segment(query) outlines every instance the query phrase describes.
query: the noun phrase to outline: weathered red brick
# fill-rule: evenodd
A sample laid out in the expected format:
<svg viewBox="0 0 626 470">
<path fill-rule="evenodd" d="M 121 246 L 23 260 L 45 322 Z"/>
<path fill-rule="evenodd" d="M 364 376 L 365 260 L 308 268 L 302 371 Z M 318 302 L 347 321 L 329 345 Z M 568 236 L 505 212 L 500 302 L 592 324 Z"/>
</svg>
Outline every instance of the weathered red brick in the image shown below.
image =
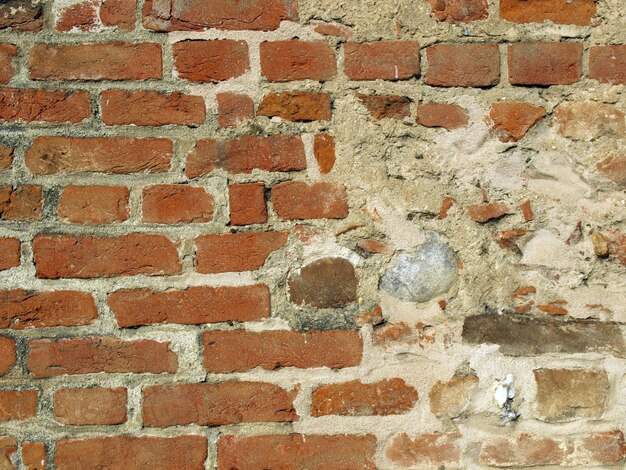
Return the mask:
<svg viewBox="0 0 626 470">
<path fill-rule="evenodd" d="M 323 175 L 328 174 L 334 166 L 336 160 L 335 149 L 335 139 L 330 133 L 320 133 L 314 135 L 313 151 L 314 149 L 314 156 L 318 164 L 320 172 Z"/>
<path fill-rule="evenodd" d="M 285 172 L 302 170 L 306 168 L 306 158 L 304 152 L 304 146 L 299 136 L 277 134 L 265 137 L 251 136 L 244 136 L 238 139 L 225 142 L 217 142 L 213 140 L 199 140 L 187 158 L 186 175 L 191 178 L 201 176 L 219 168 L 223 168 L 232 174 L 249 173 L 256 169 L 275 172 Z"/>
<path fill-rule="evenodd" d="M 582 60 L 583 44 L 579 42 L 527 42 L 508 45 L 508 59 L 509 83 L 516 85 L 537 85 L 541 86 L 573 84 L 581 79 L 582 71 Z"/>
<path fill-rule="evenodd" d="M 15 364 L 16 360 L 16 345 L 15 341 L 11 338 L 0 336 L 0 376 L 7 374 L 12 370 Z"/>
<path fill-rule="evenodd" d="M 103 224 L 126 221 L 129 216 L 129 189 L 124 186 L 67 186 L 63 191 L 59 200 L 58 215 L 60 219 L 73 223 L 94 224 Z"/>
<path fill-rule="evenodd" d="M 420 75 L 420 52 L 419 43 L 412 41 L 386 41 L 388 42 L 364 43 L 348 43 L 344 44 L 345 64 L 345 72 L 350 80 L 405 80 Z"/>
<path fill-rule="evenodd" d="M 346 191 L 343 186 L 324 182 L 309 184 L 303 182 L 289 181 L 273 186 L 271 192 L 271 196 L 274 209 L 279 217 L 283 219 L 318 219 L 322 218 L 339 219 L 347 217 L 348 213 L 348 204 Z"/>
<path fill-rule="evenodd" d="M 537 2 L 522 0 L 500 0 L 500 17 L 506 20 L 519 23 L 543 22 L 547 20 L 559 24 L 569 24 L 583 26 L 590 25 L 592 19 L 596 12 L 596 5 L 594 0 L 543 0 Z"/>
<path fill-rule="evenodd" d="M 428 65 L 425 77 L 425 83 L 432 86 L 451 87 L 490 87 L 498 84 L 500 80 L 500 62 L 498 44 L 437 44 L 426 48 L 426 58 Z"/>
<path fill-rule="evenodd" d="M 43 206 L 43 194 L 41 186 L 27 185 L 23 185 L 16 188 L 6 185 L 0 185 L 0 220 L 25 221 L 31 221 L 40 220 L 42 216 Z"/>
<path fill-rule="evenodd" d="M 204 123 L 206 115 L 204 99 L 200 96 L 189 95 L 179 92 L 168 94 L 152 91 L 105 90 L 101 95 L 102 105 L 102 122 L 107 125 L 131 125 L 148 126 L 181 125 L 195 127 Z"/>
<path fill-rule="evenodd" d="M 14 155 L 14 148 L 0 144 L 0 171 L 10 170 L 13 161 Z"/>
<path fill-rule="evenodd" d="M 406 467 L 425 466 L 431 468 L 443 466 L 459 466 L 461 455 L 461 434 L 457 432 L 449 432 L 447 433 L 421 434 L 412 439 L 405 433 L 396 436 L 390 443 L 385 451 L 386 457 L 395 464 Z"/>
<path fill-rule="evenodd" d="M 375 455 L 377 442 L 375 435 L 312 435 L 290 434 L 286 435 L 247 436 L 222 435 L 218 442 L 218 470 L 241 469 L 270 469 L 349 470 L 376 470 Z"/>
<path fill-rule="evenodd" d="M 0 44 L 0 84 L 7 84 L 13 77 L 15 73 L 15 68 L 13 64 L 13 60 L 17 55 L 17 47 L 11 44 Z"/>
<path fill-rule="evenodd" d="M 153 291 L 148 289 L 128 290 L 119 290 L 109 296 L 109 305 L 115 316 L 119 326 L 125 328 L 164 323 L 195 324 L 226 322 L 242 322 L 259 320 L 270 316 L 270 296 L 268 286 L 261 284 L 248 286 L 218 287 L 201 286 L 188 288 L 184 290 Z"/>
<path fill-rule="evenodd" d="M 354 33 L 353 29 L 347 26 L 340 23 L 333 22 L 329 22 L 317 20 L 312 20 L 308 23 L 313 27 L 314 31 L 318 33 L 323 35 L 339 37 L 344 38 L 348 38 L 352 37 Z"/>
<path fill-rule="evenodd" d="M 194 82 L 219 82 L 243 75 L 249 70 L 249 64 L 248 47 L 245 41 L 225 39 L 221 40 L 199 41 L 183 41 L 175 43 L 173 47 L 174 61 L 174 66 L 179 77 Z"/>
<path fill-rule="evenodd" d="M 152 43 L 132 43 L 113 42 L 107 43 L 68 45 L 52 45 L 40 44 L 33 47 L 30 52 L 29 69 L 31 78 L 35 80 L 137 80 L 158 79 L 162 78 L 162 68 L 161 45 Z"/>
<path fill-rule="evenodd" d="M 466 375 L 458 375 L 446 382 L 438 381 L 434 384 L 429 393 L 430 407 L 432 413 L 438 417 L 456 418 L 462 414 L 469 404 L 471 392 L 477 387 L 479 380 L 477 376 L 472 374 Z"/>
<path fill-rule="evenodd" d="M 89 0 L 63 7 L 58 13 L 58 17 L 55 23 L 55 29 L 60 32 L 93 31 L 98 27 L 99 19 L 97 8 L 99 6 L 97 2 L 93 0 Z"/>
<path fill-rule="evenodd" d="M 55 25 L 55 30 L 63 32 L 85 32 L 96 31 L 103 27 L 116 27 L 120 29 L 129 31 L 134 29 L 135 17 L 136 0 L 88 0 L 83 2 L 64 7 L 60 12 Z"/>
<path fill-rule="evenodd" d="M 515 438 L 499 437 L 488 438 L 483 440 L 479 456 L 479 463 L 486 465 L 498 467 L 519 467 L 547 465 L 564 466 L 586 466 L 609 465 L 615 464 L 623 460 L 626 455 L 626 446 L 624 442 L 624 434 L 620 431 L 609 431 L 574 437 L 542 437 L 526 433 L 520 435 Z"/>
<path fill-rule="evenodd" d="M 22 290 L 6 290 L 0 292 L 0 328 L 9 328 L 19 330 L 30 328 L 65 326 L 78 326 L 90 324 L 98 317 L 98 312 L 92 295 L 87 293 L 74 291 L 39 291 L 35 292 Z"/>
<path fill-rule="evenodd" d="M 32 32 L 42 30 L 44 23 L 44 6 L 45 2 L 41 0 L 4 0 L 0 6 L 0 29 L 10 28 L 15 31 L 27 31 Z"/>
<path fill-rule="evenodd" d="M 12 460 L 13 456 L 17 450 L 18 446 L 16 440 L 8 436 L 0 436 L 0 464 L 3 469 L 10 470 L 14 470 L 13 462 Z"/>
<path fill-rule="evenodd" d="M 265 199 L 265 187 L 263 183 L 252 183 L 248 184 L 235 184 L 229 185 L 230 217 L 230 225 L 239 225 L 262 224 L 267 222 L 268 216 L 267 207 Z"/>
<path fill-rule="evenodd" d="M 101 172 L 117 174 L 138 173 L 161 173 L 169 170 L 173 151 L 172 140 L 151 138 L 142 139 L 126 138 L 78 138 L 56 137 L 37 137 L 25 156 L 25 164 L 32 173 L 45 175 L 87 172 Z"/>
<path fill-rule="evenodd" d="M 20 421 L 35 417 L 37 411 L 38 395 L 38 391 L 34 390 L 24 390 L 20 391 L 14 390 L 0 390 L 0 422 L 13 421 Z"/>
<path fill-rule="evenodd" d="M 193 0 L 185 2 L 178 0 L 146 0 L 143 13 L 145 28 L 161 31 L 200 31 L 213 28 L 228 30 L 256 30 L 267 31 L 277 29 L 283 20 L 292 21 L 298 21 L 297 3 L 293 0 L 251 0 L 244 2 L 234 2 L 227 0 L 213 0 L 209 2 L 201 0 Z"/>
<path fill-rule="evenodd" d="M 172 224 L 183 223 L 193 223 L 210 222 L 213 218 L 213 209 L 214 205 L 212 195 L 203 188 L 184 185 L 155 185 L 143 189 L 142 204 L 142 221 L 150 223 Z"/>
<path fill-rule="evenodd" d="M 491 106 L 487 120 L 495 134 L 502 142 L 514 142 L 518 141 L 525 136 L 529 129 L 546 116 L 546 112 L 544 108 L 540 106 L 535 106 L 528 103 L 516 101 L 497 102 Z"/>
<path fill-rule="evenodd" d="M 13 238 L 0 238 L 0 271 L 20 266 L 21 258 L 21 243 L 19 239 Z"/>
<path fill-rule="evenodd" d="M 22 461 L 26 470 L 46 470 L 47 466 L 46 448 L 44 442 L 22 442 Z"/>
<path fill-rule="evenodd" d="M 241 330 L 215 331 L 204 333 L 204 365 L 209 372 L 216 373 L 238 372 L 260 367 L 267 370 L 273 370 L 284 367 L 311 368 L 319 367 L 342 368 L 355 366 L 359 364 L 362 354 L 362 339 L 357 332 L 344 330 L 314 331 L 303 333 L 284 331 L 253 332 Z"/>
<path fill-rule="evenodd" d="M 261 74 L 270 81 L 314 80 L 323 81 L 334 79 L 337 70 L 334 50 L 323 41 L 310 41 L 288 40 L 289 41 L 262 42 L 260 46 Z"/>
<path fill-rule="evenodd" d="M 250 119 L 254 119 L 255 114 L 254 102 L 250 96 L 234 93 L 217 93 L 218 115 L 218 123 L 219 127 L 228 128 L 233 128 L 237 127 L 242 123 Z"/>
<path fill-rule="evenodd" d="M 41 235 L 36 237 L 33 243 L 34 259 L 38 277 L 50 279 L 67 278 L 83 278 L 125 276 L 141 274 L 146 275 L 158 275 L 177 274 L 182 270 L 176 245 L 163 235 L 141 234 L 132 234 L 118 237 L 70 236 L 53 236 Z"/>
<path fill-rule="evenodd" d="M 560 134 L 571 139 L 589 141 L 602 136 L 622 138 L 626 138 L 626 115 L 614 105 L 595 102 L 591 101 L 581 102 L 566 101 L 560 104 L 554 112 L 554 117 Z"/>
<path fill-rule="evenodd" d="M 286 245 L 288 238 L 288 232 L 246 232 L 239 233 L 216 235 L 204 235 L 196 238 L 196 271 L 203 273 L 213 273 L 230 272 L 251 271 L 261 268 L 271 253 Z"/>
<path fill-rule="evenodd" d="M 33 340 L 29 342 L 28 368 L 33 377 L 42 378 L 63 375 L 88 374 L 104 372 L 109 373 L 175 373 L 178 368 L 178 362 L 177 355 L 170 348 L 170 343 L 144 339 L 140 340 L 125 340 L 109 337 L 84 337 L 54 340 L 50 339 Z"/>
<path fill-rule="evenodd" d="M 486 19 L 489 15 L 489 6 L 487 0 L 428 0 L 431 6 L 434 16 L 441 21 L 446 21 L 450 23 L 464 23 Z"/>
<path fill-rule="evenodd" d="M 468 207 L 468 214 L 471 219 L 476 222 L 483 223 L 498 219 L 510 213 L 510 207 L 505 203 L 500 201 L 487 204 L 473 204 Z"/>
<path fill-rule="evenodd" d="M 91 117 L 92 113 L 89 93 L 80 91 L 71 92 L 59 90 L 2 88 L 0 92 L 0 122 L 10 122 L 21 123 L 42 122 L 54 124 L 65 123 L 79 123 Z"/>
<path fill-rule="evenodd" d="M 100 19 L 105 26 L 115 26 L 121 29 L 130 31 L 135 29 L 135 11 L 137 3 L 136 0 L 102 0 L 100 7 Z"/>
<path fill-rule="evenodd" d="M 377 119 L 382 119 L 387 118 L 400 120 L 406 117 L 410 116 L 410 104 L 411 100 L 408 97 L 395 95 L 367 95 L 358 93 L 357 96 L 359 99 L 373 116 Z"/>
<path fill-rule="evenodd" d="M 164 427 L 178 425 L 196 424 L 204 426 L 213 426 L 251 422 L 289 422 L 298 420 L 298 416 L 293 406 L 293 394 L 273 384 L 239 381 L 214 384 L 191 384 L 161 385 L 146 387 L 143 392 L 143 415 L 144 425 L 152 427 Z M 178 405 L 171 406 L 172 402 Z"/>
<path fill-rule="evenodd" d="M 67 388 L 57 390 L 54 394 L 54 416 L 57 421 L 69 425 L 116 425 L 126 423 L 127 415 L 127 388 L 96 388 Z"/>
<path fill-rule="evenodd" d="M 626 187 L 626 157 L 616 157 L 610 156 L 603 159 L 596 164 L 596 167 L 601 174 L 621 187 Z"/>
<path fill-rule="evenodd" d="M 459 128 L 466 127 L 469 121 L 469 116 L 467 110 L 456 104 L 442 103 L 423 103 L 418 105 L 416 121 L 421 125 L 428 127 L 441 127 L 449 130 L 453 130 Z"/>
<path fill-rule="evenodd" d="M 626 44 L 614 44 L 616 45 L 596 46 L 590 48 L 589 63 L 589 78 L 597 80 L 603 83 L 607 83 L 615 85 L 626 85 Z"/>
<path fill-rule="evenodd" d="M 83 470 L 89 468 L 107 467 L 112 469 L 141 470 L 149 468 L 164 470 L 204 470 L 207 456 L 208 443 L 206 437 L 194 435 L 174 437 L 132 436 L 113 436 L 89 437 L 80 439 L 62 440 L 57 443 L 54 461 L 56 468 L 60 470 Z"/>
<path fill-rule="evenodd" d="M 312 394 L 312 405 L 311 414 L 316 417 L 330 415 L 358 416 L 379 415 L 384 416 L 402 414 L 412 409 L 418 398 L 418 394 L 414 387 L 406 384 L 403 379 L 395 378 L 373 383 L 364 383 L 359 380 L 336 384 L 320 386 L 315 389 Z"/>
<path fill-rule="evenodd" d="M 259 106 L 257 112 L 258 116 L 279 117 L 286 120 L 298 122 L 320 120 L 330 120 L 332 116 L 330 95 L 323 93 L 297 92 L 279 92 L 277 93 L 271 93 L 265 96 Z"/>
</svg>

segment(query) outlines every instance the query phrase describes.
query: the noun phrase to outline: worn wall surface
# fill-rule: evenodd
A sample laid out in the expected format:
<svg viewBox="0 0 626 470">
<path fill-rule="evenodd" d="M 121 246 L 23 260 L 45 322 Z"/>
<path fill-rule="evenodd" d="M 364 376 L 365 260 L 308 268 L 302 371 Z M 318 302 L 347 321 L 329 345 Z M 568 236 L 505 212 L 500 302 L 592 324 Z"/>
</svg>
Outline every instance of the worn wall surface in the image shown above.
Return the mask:
<svg viewBox="0 0 626 470">
<path fill-rule="evenodd" d="M 625 463 L 626 381 L 624 326 L 626 319 L 626 7 L 621 0 L 126 0 L 0 0 L 0 469 L 258 469 L 623 468 Z"/>
</svg>

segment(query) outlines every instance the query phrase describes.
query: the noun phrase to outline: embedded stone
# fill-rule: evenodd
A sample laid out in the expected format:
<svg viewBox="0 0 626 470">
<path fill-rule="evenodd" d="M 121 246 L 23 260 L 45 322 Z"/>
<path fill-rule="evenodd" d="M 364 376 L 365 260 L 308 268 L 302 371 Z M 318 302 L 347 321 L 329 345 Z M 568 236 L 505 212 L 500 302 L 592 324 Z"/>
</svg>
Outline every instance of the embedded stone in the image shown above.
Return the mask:
<svg viewBox="0 0 626 470">
<path fill-rule="evenodd" d="M 358 283 L 353 265 L 348 261 L 342 258 L 325 258 L 313 262 L 303 267 L 299 271 L 291 274 L 288 281 L 289 297 L 292 303 L 302 305 L 306 304 L 318 308 L 336 308 L 343 307 L 357 300 L 357 287 Z"/>
</svg>

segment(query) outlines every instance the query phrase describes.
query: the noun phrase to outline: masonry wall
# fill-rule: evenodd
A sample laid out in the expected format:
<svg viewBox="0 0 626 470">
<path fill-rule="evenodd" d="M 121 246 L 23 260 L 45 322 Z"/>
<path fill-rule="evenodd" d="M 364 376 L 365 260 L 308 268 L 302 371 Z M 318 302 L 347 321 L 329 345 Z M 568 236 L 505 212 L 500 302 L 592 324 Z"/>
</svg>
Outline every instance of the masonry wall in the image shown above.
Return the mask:
<svg viewBox="0 0 626 470">
<path fill-rule="evenodd" d="M 625 463 L 626 389 L 626 152 L 626 14 L 623 0 L 128 0 L 1 0 L 0 13 L 0 469 L 258 469 L 623 468 Z"/>
</svg>

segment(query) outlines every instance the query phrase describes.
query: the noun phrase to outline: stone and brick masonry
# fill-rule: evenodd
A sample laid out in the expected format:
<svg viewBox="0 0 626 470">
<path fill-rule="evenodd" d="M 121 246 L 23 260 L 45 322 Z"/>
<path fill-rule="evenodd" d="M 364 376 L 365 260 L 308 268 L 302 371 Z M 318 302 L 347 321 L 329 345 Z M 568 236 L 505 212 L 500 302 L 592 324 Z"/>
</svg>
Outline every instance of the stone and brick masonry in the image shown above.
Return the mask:
<svg viewBox="0 0 626 470">
<path fill-rule="evenodd" d="M 353 470 L 366 469 L 625 468 L 626 348 L 626 32 L 623 0 L 0 0 L 0 469 Z"/>
</svg>

